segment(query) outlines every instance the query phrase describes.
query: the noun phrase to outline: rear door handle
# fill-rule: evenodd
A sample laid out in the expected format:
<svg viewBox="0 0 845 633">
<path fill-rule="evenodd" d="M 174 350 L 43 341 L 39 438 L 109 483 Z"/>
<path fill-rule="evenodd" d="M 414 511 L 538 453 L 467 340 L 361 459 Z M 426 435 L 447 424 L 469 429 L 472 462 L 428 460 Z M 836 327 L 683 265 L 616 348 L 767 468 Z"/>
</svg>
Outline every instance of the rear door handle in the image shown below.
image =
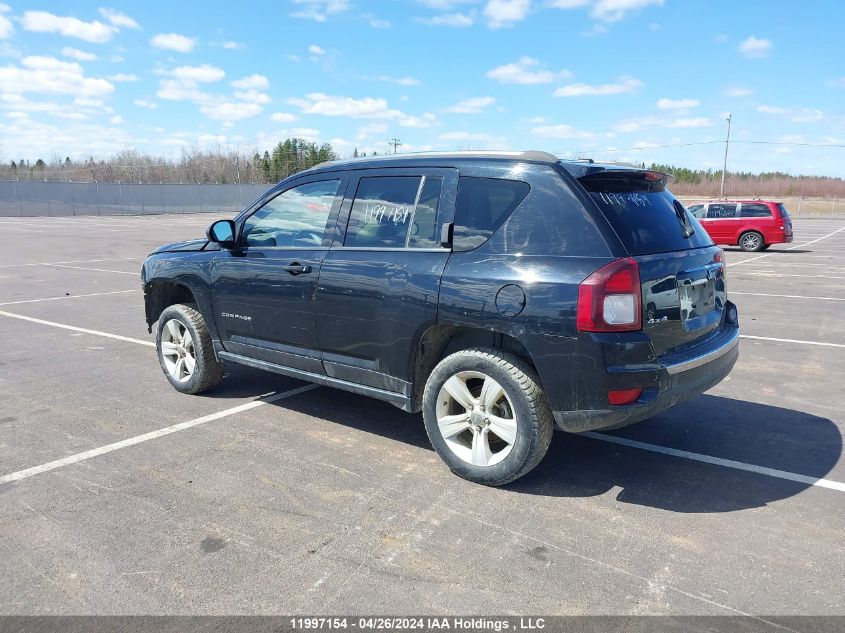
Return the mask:
<svg viewBox="0 0 845 633">
<path fill-rule="evenodd" d="M 303 265 L 296 262 L 289 265 L 281 267 L 290 274 L 295 276 L 301 274 L 308 273 L 312 272 L 312 267 L 309 265 Z"/>
</svg>

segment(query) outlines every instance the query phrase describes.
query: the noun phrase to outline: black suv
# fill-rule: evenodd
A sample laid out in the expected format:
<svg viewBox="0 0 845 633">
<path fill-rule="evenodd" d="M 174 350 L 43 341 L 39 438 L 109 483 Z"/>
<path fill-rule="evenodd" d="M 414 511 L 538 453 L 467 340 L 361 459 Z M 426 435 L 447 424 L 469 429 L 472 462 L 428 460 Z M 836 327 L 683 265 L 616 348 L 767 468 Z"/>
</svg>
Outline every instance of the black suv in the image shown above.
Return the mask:
<svg viewBox="0 0 845 633">
<path fill-rule="evenodd" d="M 615 165 L 563 161 L 543 152 L 458 153 L 390 156 L 326 163 L 281 181 L 233 219 L 214 222 L 205 239 L 162 246 L 145 261 L 142 272 L 148 326 L 158 323 L 156 340 L 162 369 L 176 390 L 193 394 L 212 388 L 222 377 L 222 363 L 237 363 L 383 399 L 409 412 L 421 412 L 433 448 L 456 474 L 487 485 L 503 485 L 529 472 L 547 452 L 554 425 L 571 432 L 617 428 L 642 420 L 714 386 L 729 373 L 738 356 L 738 318 L 735 306 L 727 300 L 722 252 L 667 188 L 667 174 Z"/>
</svg>

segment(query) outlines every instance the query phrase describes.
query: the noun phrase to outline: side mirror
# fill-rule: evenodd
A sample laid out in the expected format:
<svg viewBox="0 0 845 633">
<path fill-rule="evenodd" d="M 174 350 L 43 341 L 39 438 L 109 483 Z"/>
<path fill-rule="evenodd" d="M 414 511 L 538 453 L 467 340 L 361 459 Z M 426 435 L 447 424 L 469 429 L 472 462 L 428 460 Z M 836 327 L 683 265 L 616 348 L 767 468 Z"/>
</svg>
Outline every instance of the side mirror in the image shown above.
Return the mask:
<svg viewBox="0 0 845 633">
<path fill-rule="evenodd" d="M 234 248 L 235 225 L 232 220 L 220 220 L 213 223 L 208 229 L 206 234 L 209 241 L 217 243 L 223 248 Z"/>
</svg>

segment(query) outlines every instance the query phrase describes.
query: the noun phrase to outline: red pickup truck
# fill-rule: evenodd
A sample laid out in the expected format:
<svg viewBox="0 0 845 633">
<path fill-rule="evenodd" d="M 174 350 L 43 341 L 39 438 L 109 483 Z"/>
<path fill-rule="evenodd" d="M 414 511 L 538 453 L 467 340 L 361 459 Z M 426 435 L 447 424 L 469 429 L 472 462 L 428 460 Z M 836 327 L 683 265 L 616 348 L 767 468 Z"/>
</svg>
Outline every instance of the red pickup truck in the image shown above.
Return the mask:
<svg viewBox="0 0 845 633">
<path fill-rule="evenodd" d="M 793 232 L 791 219 L 784 205 L 780 202 L 757 200 L 715 200 L 691 205 L 687 208 L 699 221 L 716 244 L 724 245 L 737 245 L 744 251 L 758 251 L 767 249 L 771 244 L 793 242 Z"/>
</svg>

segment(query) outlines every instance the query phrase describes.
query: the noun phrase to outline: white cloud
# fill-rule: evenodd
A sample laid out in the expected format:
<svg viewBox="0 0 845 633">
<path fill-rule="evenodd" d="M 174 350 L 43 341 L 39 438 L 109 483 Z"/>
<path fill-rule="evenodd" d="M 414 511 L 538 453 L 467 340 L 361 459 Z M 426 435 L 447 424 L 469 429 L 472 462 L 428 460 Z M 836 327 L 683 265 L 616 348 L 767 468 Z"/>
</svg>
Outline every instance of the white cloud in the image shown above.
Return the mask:
<svg viewBox="0 0 845 633">
<path fill-rule="evenodd" d="M 666 127 L 671 128 L 695 128 L 712 127 L 713 123 L 711 119 L 704 117 L 697 117 L 693 118 L 679 118 L 669 122 Z"/>
<path fill-rule="evenodd" d="M 132 102 L 137 106 L 147 109 L 153 110 L 158 108 L 158 104 L 154 102 L 148 100 L 142 99 L 136 99 Z"/>
<path fill-rule="evenodd" d="M 664 0 L 550 0 L 546 6 L 566 10 L 590 7 L 590 18 L 606 22 L 614 22 L 622 20 L 629 12 L 636 11 L 651 6 L 660 6 L 664 5 Z M 649 28 L 656 31 L 655 26 L 659 29 L 659 25 L 650 24 Z M 602 30 L 598 32 L 606 32 Z"/>
<path fill-rule="evenodd" d="M 824 118 L 824 114 L 822 110 L 807 108 L 801 108 L 800 110 L 796 111 L 792 114 L 791 120 L 800 123 L 807 123 L 818 122 Z"/>
<path fill-rule="evenodd" d="M 58 16 L 45 11 L 25 11 L 21 19 L 21 23 L 24 29 L 31 32 L 52 33 L 57 33 L 64 36 L 76 38 L 93 43 L 104 43 L 110 40 L 117 29 L 113 26 L 104 24 L 98 21 L 85 22 L 74 17 L 66 16 Z"/>
<path fill-rule="evenodd" d="M 531 8 L 531 0 L 488 0 L 483 12 L 488 24 L 491 29 L 495 29 L 512 26 L 516 23 L 525 19 Z"/>
<path fill-rule="evenodd" d="M 364 140 L 374 135 L 383 135 L 387 133 L 388 129 L 388 124 L 384 123 L 372 123 L 359 127 L 357 136 L 355 137 L 359 140 Z"/>
<path fill-rule="evenodd" d="M 222 48 L 229 50 L 235 50 L 245 48 L 245 44 L 230 40 L 221 43 Z"/>
<path fill-rule="evenodd" d="M 0 68 L 0 82 L 4 92 L 21 94 L 29 92 L 34 93 L 88 95 L 103 95 L 113 91 L 115 86 L 105 79 L 86 77 L 81 66 L 75 62 L 69 62 L 46 56 L 30 56 L 23 59 L 20 66 L 11 65 Z"/>
<path fill-rule="evenodd" d="M 109 123 L 115 125 L 121 124 L 125 121 L 124 120 L 121 116 L 117 115 L 115 115 L 111 117 L 110 116 Z"/>
<path fill-rule="evenodd" d="M 320 131 L 316 129 L 312 128 L 297 127 L 289 130 L 290 135 L 297 138 L 302 138 L 314 142 L 318 141 L 320 136 Z"/>
<path fill-rule="evenodd" d="M 776 106 L 772 106 L 763 104 L 757 106 L 756 110 L 761 113 L 778 115 L 787 113 L 788 109 L 782 107 Z"/>
<path fill-rule="evenodd" d="M 826 81 L 826 87 L 837 88 L 835 87 L 845 88 L 845 76 L 834 79 Z"/>
<path fill-rule="evenodd" d="M 270 97 L 265 93 L 254 89 L 243 91 L 235 91 L 233 96 L 241 101 L 259 104 L 266 104 L 271 101 Z"/>
<path fill-rule="evenodd" d="M 100 8 L 99 13 L 115 27 L 120 28 L 140 29 L 139 24 L 133 19 L 125 14 L 110 8 Z"/>
<path fill-rule="evenodd" d="M 205 146 L 217 145 L 221 145 L 227 142 L 227 137 L 223 135 L 201 134 L 197 139 L 198 144 Z"/>
<path fill-rule="evenodd" d="M 9 19 L 2 15 L 2 11 L 0 11 L 0 39 L 6 39 L 12 37 L 14 32 L 14 28 L 12 23 Z"/>
<path fill-rule="evenodd" d="M 482 113 L 485 108 L 495 103 L 495 98 L 488 96 L 476 97 L 463 100 L 452 106 L 446 109 L 446 112 L 468 114 L 475 114 Z"/>
<path fill-rule="evenodd" d="M 274 121 L 284 123 L 292 122 L 298 119 L 296 115 L 289 113 L 282 112 L 278 112 L 272 114 L 270 118 Z"/>
<path fill-rule="evenodd" d="M 685 129 L 711 127 L 713 124 L 712 120 L 706 117 L 685 117 L 673 119 L 667 119 L 660 117 L 651 116 L 641 117 L 642 118 L 629 119 L 613 125 L 612 129 L 616 132 L 626 133 L 633 132 L 648 128 L 662 128 Z"/>
<path fill-rule="evenodd" d="M 185 53 L 191 52 L 196 45 L 196 40 L 181 34 L 175 33 L 162 33 L 154 36 L 150 41 L 150 45 L 155 48 Z"/>
<path fill-rule="evenodd" d="M 322 93 L 309 93 L 303 98 L 289 98 L 287 102 L 301 109 L 302 113 L 326 116 L 336 116 L 354 118 L 388 119 L 397 121 L 400 126 L 416 128 L 425 128 L 434 126 L 438 124 L 437 117 L 431 113 L 426 113 L 420 116 L 410 115 L 398 110 L 390 108 L 386 99 L 369 97 L 357 98 L 329 95 Z"/>
<path fill-rule="evenodd" d="M 603 96 L 635 92 L 643 85 L 641 81 L 637 79 L 628 77 L 621 77 L 617 83 L 594 85 L 582 83 L 576 83 L 560 87 L 554 91 L 553 96 L 560 97 L 593 96 Z"/>
<path fill-rule="evenodd" d="M 425 18 L 421 17 L 415 18 L 417 22 L 433 26 L 442 26 L 456 28 L 461 28 L 470 27 L 474 24 L 474 20 L 473 16 L 465 13 L 456 12 L 454 13 L 447 13 Z"/>
<path fill-rule="evenodd" d="M 92 53 L 86 52 L 75 48 L 69 47 L 63 47 L 61 50 L 61 54 L 67 57 L 81 61 L 93 61 L 97 59 L 97 55 Z"/>
<path fill-rule="evenodd" d="M 419 5 L 420 4 L 427 7 L 433 9 L 445 11 L 451 10 L 459 7 L 462 5 L 475 4 L 480 0 L 417 0 Z"/>
<path fill-rule="evenodd" d="M 325 55 L 326 51 L 322 47 L 313 44 L 308 47 L 308 51 L 310 54 L 320 56 Z"/>
<path fill-rule="evenodd" d="M 240 90 L 248 90 L 252 89 L 259 90 L 266 90 L 269 86 L 269 81 L 267 77 L 259 74 L 253 74 L 231 82 L 231 86 Z"/>
<path fill-rule="evenodd" d="M 293 17 L 313 20 L 319 22 L 325 22 L 328 16 L 346 11 L 350 8 L 350 4 L 348 0 L 293 0 L 294 4 L 301 7 L 290 15 Z"/>
<path fill-rule="evenodd" d="M 763 38 L 757 38 L 756 36 L 752 35 L 740 43 L 738 50 L 745 56 L 749 58 L 759 58 L 766 57 L 774 46 L 770 40 Z"/>
<path fill-rule="evenodd" d="M 391 23 L 389 20 L 383 19 L 371 14 L 365 14 L 360 17 L 366 20 L 369 26 L 373 28 L 382 29 L 387 29 L 391 27 Z"/>
<path fill-rule="evenodd" d="M 753 91 L 747 88 L 741 87 L 732 87 L 725 90 L 725 95 L 732 97 L 739 97 L 748 96 L 754 93 Z"/>
<path fill-rule="evenodd" d="M 237 121 L 256 116 L 261 113 L 262 109 L 260 105 L 254 103 L 236 102 L 224 102 L 212 105 L 205 105 L 200 108 L 201 112 L 211 119 L 223 121 Z"/>
<path fill-rule="evenodd" d="M 696 99 L 680 99 L 676 100 L 665 98 L 661 98 L 655 103 L 659 109 L 686 109 L 698 107 L 700 105 L 700 101 Z"/>
<path fill-rule="evenodd" d="M 594 3 L 591 12 L 591 16 L 596 19 L 608 22 L 615 22 L 623 19 L 628 12 L 638 10 L 650 6 L 662 6 L 665 0 L 599 0 Z"/>
<path fill-rule="evenodd" d="M 524 56 L 515 62 L 502 65 L 492 69 L 486 73 L 486 77 L 504 84 L 517 84 L 526 85 L 551 83 L 558 78 L 564 78 L 572 76 L 571 72 L 564 70 L 558 72 L 536 69 L 540 62 L 532 57 Z"/>
<path fill-rule="evenodd" d="M 139 81 L 139 77 L 134 74 L 121 73 L 117 73 L 112 75 L 107 76 L 108 80 L 119 83 L 122 82 L 134 82 Z"/>
<path fill-rule="evenodd" d="M 411 76 L 395 77 L 385 75 L 382 75 L 372 78 L 374 80 L 404 86 L 416 86 L 420 84 L 419 80 Z M 371 78 L 365 77 L 366 80 Z"/>
<path fill-rule="evenodd" d="M 220 68 L 207 64 L 203 64 L 198 66 L 180 66 L 168 71 L 159 71 L 159 74 L 170 76 L 188 82 L 197 82 L 208 83 L 220 81 L 225 77 L 225 72 Z"/>
</svg>

